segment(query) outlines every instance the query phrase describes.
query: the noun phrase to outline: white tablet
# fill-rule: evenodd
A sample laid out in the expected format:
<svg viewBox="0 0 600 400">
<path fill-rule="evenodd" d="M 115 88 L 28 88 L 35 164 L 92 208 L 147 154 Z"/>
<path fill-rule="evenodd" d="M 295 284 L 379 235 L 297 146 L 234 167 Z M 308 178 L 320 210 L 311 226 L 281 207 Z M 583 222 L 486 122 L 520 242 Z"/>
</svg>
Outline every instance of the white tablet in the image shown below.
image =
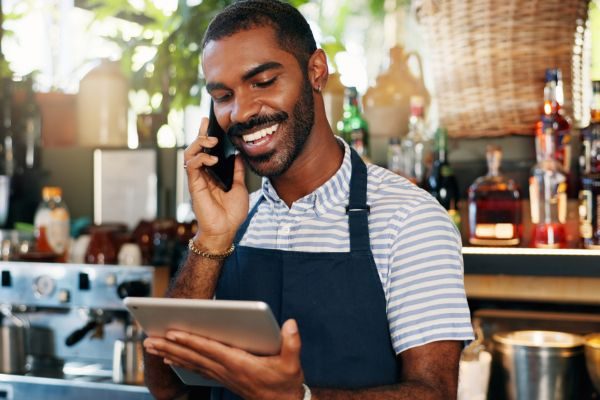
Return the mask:
<svg viewBox="0 0 600 400">
<path fill-rule="evenodd" d="M 242 349 L 257 355 L 274 355 L 279 353 L 281 345 L 280 328 L 269 307 L 266 303 L 258 301 L 243 301 L 184 299 L 139 297 L 128 297 L 123 300 L 125 305 L 139 323 L 148 336 L 164 336 L 168 330 L 178 330 L 192 333 L 212 339 L 236 348 Z M 191 371 L 177 367 L 172 368 L 184 383 L 188 385 L 219 386 L 218 382 L 213 381 Z"/>
</svg>

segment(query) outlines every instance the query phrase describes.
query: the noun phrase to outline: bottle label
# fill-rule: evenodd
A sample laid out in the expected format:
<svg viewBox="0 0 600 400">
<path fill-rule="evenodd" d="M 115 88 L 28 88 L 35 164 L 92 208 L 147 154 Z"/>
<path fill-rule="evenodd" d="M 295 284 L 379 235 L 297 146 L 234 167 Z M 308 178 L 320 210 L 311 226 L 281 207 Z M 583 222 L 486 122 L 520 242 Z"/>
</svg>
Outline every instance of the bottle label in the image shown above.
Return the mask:
<svg viewBox="0 0 600 400">
<path fill-rule="evenodd" d="M 441 176 L 444 177 L 448 177 L 453 175 L 453 171 L 451 167 L 448 165 L 443 165 L 441 169 Z"/>
<path fill-rule="evenodd" d="M 476 224 L 475 233 L 476 236 L 482 238 L 510 239 L 514 237 L 515 229 L 513 224 L 507 223 L 500 223 L 496 224 Z"/>
<path fill-rule="evenodd" d="M 66 250 L 69 240 L 69 217 L 68 213 L 65 209 L 59 208 L 57 209 L 51 210 L 49 219 L 46 226 L 47 240 L 53 252 L 57 254 L 64 254 Z"/>
<path fill-rule="evenodd" d="M 529 184 L 530 197 L 531 219 L 533 224 L 537 224 L 540 220 L 540 216 L 539 214 L 540 210 L 539 191 L 539 185 L 535 177 L 530 177 Z"/>
<path fill-rule="evenodd" d="M 567 211 L 567 185 L 564 181 L 558 185 L 557 190 L 557 196 L 558 204 L 557 202 L 558 219 L 560 223 L 566 223 Z"/>
</svg>

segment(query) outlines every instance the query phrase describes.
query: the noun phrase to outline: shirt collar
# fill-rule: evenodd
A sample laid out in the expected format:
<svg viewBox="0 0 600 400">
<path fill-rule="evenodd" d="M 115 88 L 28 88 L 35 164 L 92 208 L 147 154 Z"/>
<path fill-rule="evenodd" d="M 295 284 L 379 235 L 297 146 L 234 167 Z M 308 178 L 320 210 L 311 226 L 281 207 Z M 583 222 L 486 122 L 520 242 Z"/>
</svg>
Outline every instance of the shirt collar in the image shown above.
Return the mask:
<svg viewBox="0 0 600 400">
<path fill-rule="evenodd" d="M 349 194 L 349 187 L 352 167 L 351 165 L 350 148 L 348 144 L 337 136 L 336 138 L 344 146 L 344 155 L 342 164 L 336 173 L 322 185 L 313 192 L 296 201 L 296 203 L 305 203 L 310 202 L 312 208 L 317 216 L 324 215 L 333 208 L 340 205 L 346 205 Z M 261 194 L 268 201 L 272 207 L 283 203 L 268 178 L 262 177 Z"/>
</svg>

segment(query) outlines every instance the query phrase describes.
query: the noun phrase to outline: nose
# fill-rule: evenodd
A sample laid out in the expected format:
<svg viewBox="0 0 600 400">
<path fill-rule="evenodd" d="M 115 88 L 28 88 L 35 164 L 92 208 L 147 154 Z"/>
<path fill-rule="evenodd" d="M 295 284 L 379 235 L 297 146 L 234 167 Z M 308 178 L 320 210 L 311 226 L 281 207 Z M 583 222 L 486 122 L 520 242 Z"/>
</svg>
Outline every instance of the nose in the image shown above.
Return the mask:
<svg viewBox="0 0 600 400">
<path fill-rule="evenodd" d="M 248 121 L 251 118 L 258 115 L 260 111 L 260 103 L 253 98 L 252 96 L 239 94 L 241 95 L 236 96 L 231 114 L 231 121 L 234 123 L 239 123 Z"/>
</svg>

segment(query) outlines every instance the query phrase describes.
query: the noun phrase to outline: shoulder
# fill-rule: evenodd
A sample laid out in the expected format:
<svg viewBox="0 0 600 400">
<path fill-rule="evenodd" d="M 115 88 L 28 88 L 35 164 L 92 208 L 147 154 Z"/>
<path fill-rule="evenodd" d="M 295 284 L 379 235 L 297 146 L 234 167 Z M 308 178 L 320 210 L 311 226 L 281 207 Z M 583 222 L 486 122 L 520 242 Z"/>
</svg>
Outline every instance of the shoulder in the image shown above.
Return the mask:
<svg viewBox="0 0 600 400">
<path fill-rule="evenodd" d="M 393 213 L 396 219 L 404 220 L 413 214 L 428 210 L 431 213 L 439 214 L 445 217 L 447 216 L 447 212 L 434 197 L 405 178 L 377 165 L 368 164 L 368 201 L 373 212 L 385 211 L 388 213 Z"/>
</svg>

